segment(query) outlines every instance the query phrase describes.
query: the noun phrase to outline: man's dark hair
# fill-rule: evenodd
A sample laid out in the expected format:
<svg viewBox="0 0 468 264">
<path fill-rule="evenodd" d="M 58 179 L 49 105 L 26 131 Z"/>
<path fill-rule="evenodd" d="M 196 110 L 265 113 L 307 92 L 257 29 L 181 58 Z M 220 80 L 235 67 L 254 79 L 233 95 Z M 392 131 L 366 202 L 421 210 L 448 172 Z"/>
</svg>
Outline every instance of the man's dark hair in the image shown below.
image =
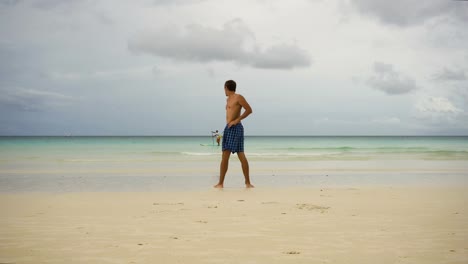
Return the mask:
<svg viewBox="0 0 468 264">
<path fill-rule="evenodd" d="M 236 82 L 232 80 L 229 80 L 225 82 L 225 87 L 230 91 L 234 91 L 235 93 L 236 89 Z"/>
</svg>

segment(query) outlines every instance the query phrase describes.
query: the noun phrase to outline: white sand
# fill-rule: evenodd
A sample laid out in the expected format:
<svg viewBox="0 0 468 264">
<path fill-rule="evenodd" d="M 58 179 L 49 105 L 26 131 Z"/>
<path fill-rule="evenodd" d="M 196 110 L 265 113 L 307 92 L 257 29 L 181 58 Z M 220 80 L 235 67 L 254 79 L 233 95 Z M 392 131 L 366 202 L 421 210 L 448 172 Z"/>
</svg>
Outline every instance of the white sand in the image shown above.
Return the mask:
<svg viewBox="0 0 468 264">
<path fill-rule="evenodd" d="M 227 189 L 221 191 L 208 189 L 202 192 L 123 193 L 76 193 L 48 194 L 42 193 L 0 194 L 0 263 L 278 263 L 457 263 L 468 264 L 468 187 L 413 188 L 367 187 L 360 188 L 314 189 Z"/>
</svg>

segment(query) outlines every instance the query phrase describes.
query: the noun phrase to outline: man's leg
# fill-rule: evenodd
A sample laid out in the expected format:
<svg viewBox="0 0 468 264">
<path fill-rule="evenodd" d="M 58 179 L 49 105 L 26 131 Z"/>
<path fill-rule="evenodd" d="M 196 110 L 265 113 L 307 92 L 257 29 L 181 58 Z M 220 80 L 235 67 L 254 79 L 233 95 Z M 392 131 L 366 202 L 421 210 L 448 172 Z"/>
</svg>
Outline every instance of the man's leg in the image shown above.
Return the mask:
<svg viewBox="0 0 468 264">
<path fill-rule="evenodd" d="M 230 150 L 224 150 L 222 154 L 222 160 L 220 166 L 220 176 L 218 184 L 213 187 L 217 188 L 223 188 L 224 179 L 228 169 L 230 154 L 231 154 Z"/>
<path fill-rule="evenodd" d="M 242 166 L 242 170 L 245 178 L 245 183 L 247 188 L 253 188 L 254 186 L 250 183 L 249 170 L 249 164 L 244 152 L 238 152 L 237 154 Z"/>
</svg>

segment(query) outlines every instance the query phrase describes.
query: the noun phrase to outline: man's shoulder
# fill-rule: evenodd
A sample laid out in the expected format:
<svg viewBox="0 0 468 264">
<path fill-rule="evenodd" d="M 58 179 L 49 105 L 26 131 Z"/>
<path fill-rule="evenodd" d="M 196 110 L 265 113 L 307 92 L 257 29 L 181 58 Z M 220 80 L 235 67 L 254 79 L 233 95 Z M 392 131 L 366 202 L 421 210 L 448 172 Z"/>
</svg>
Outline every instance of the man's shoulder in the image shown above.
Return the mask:
<svg viewBox="0 0 468 264">
<path fill-rule="evenodd" d="M 244 96 L 240 94 L 235 94 L 237 95 L 236 98 L 239 99 L 243 99 L 244 97 Z"/>
</svg>

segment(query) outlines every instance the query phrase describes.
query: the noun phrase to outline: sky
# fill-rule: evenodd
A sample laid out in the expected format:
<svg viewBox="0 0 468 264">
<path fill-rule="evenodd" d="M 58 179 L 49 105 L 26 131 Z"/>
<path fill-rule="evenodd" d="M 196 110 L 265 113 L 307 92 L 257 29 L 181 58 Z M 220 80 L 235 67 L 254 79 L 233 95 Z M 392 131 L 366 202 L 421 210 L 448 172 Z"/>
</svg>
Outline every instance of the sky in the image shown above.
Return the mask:
<svg viewBox="0 0 468 264">
<path fill-rule="evenodd" d="M 201 0 L 0 0 L 0 135 L 210 135 L 212 130 L 223 130 L 225 125 L 225 81 L 231 79 L 237 81 L 237 93 L 242 94 L 252 107 L 253 113 L 242 121 L 247 135 L 468 135 L 468 15 L 468 1 L 438 0 Z"/>
</svg>

